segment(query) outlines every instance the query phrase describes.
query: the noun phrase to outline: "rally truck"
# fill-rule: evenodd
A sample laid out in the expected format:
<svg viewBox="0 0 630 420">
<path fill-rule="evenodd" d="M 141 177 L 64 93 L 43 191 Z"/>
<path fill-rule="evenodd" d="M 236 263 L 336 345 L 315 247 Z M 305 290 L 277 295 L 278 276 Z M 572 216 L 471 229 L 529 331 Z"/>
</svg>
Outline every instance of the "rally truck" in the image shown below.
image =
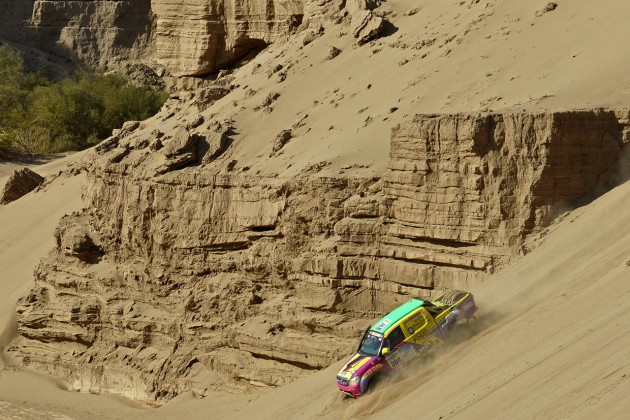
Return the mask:
<svg viewBox="0 0 630 420">
<path fill-rule="evenodd" d="M 433 300 L 412 299 L 390 312 L 373 325 L 367 328 L 361 339 L 356 353 L 337 373 L 337 386 L 347 396 L 356 397 L 367 391 L 370 382 L 378 372 L 386 372 L 403 367 L 412 359 L 433 346 L 448 340 L 460 341 L 471 336 L 469 321 L 475 318 L 477 308 L 472 294 L 463 291 L 451 290 Z"/>
</svg>

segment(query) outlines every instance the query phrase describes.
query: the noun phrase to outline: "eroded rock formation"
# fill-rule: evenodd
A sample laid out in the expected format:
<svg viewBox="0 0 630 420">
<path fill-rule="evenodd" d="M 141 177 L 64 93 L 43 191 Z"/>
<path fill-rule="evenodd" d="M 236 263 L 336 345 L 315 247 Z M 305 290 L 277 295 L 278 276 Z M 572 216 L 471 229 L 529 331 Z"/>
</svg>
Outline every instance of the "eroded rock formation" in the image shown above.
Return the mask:
<svg viewBox="0 0 630 420">
<path fill-rule="evenodd" d="M 43 183 L 45 178 L 25 167 L 14 171 L 10 174 L 3 189 L 0 193 L 0 204 L 6 204 L 18 199 L 36 188 Z"/>
<path fill-rule="evenodd" d="M 383 18 L 375 14 L 373 10 L 380 6 L 380 1 L 356 0 L 351 0 L 346 3 L 346 7 L 351 15 L 351 29 L 352 33 L 357 40 L 358 45 L 364 44 L 378 37 L 384 29 L 386 21 Z"/>
<path fill-rule="evenodd" d="M 160 0 L 78 1 L 52 0 L 5 0 L 0 5 L 0 36 L 83 64 L 108 69 L 116 69 L 130 61 L 144 61 L 160 72 L 164 68 L 173 75 L 205 75 L 252 56 L 269 44 L 295 31 L 302 21 L 304 0 L 270 1 L 214 0 L 210 1 L 190 0 L 184 1 Z"/>
<path fill-rule="evenodd" d="M 630 139 L 628 111 L 597 110 L 531 114 L 420 115 L 392 130 L 389 170 L 380 178 L 364 179 L 319 177 L 315 165 L 293 178 L 264 177 L 229 170 L 229 122 L 198 123 L 163 133 L 135 122 L 98 147 L 90 172 L 90 184 L 86 194 L 87 210 L 64 218 L 56 232 L 57 246 L 36 270 L 36 288 L 17 303 L 19 336 L 13 347 L 26 364 L 58 375 L 74 390 L 109 391 L 157 404 L 187 389 L 201 395 L 214 386 L 280 385 L 314 369 L 320 369 L 351 352 L 358 334 L 370 319 L 412 296 L 428 296 L 443 288 L 463 288 L 481 279 L 519 253 L 527 236 L 543 230 L 559 213 L 610 181 L 622 150 Z M 208 138 L 218 138 L 224 138 L 221 148 L 207 149 Z"/>
<path fill-rule="evenodd" d="M 255 2 L 241 0 L 201 2 L 197 0 L 178 1 L 161 0 L 154 1 L 153 10 L 156 16 L 155 48 L 158 60 L 176 74 L 201 75 L 211 73 L 240 60 L 250 58 L 280 37 L 284 37 L 295 30 L 301 23 L 303 14 L 303 0 Z M 182 8 L 187 12 L 182 14 Z"/>
<path fill-rule="evenodd" d="M 151 0 L 125 1 L 72 1 L 6 0 L 0 6 L 0 35 L 14 41 L 23 43 L 49 53 L 96 67 L 113 67 L 128 59 L 139 59 L 150 46 L 152 21 Z"/>
</svg>

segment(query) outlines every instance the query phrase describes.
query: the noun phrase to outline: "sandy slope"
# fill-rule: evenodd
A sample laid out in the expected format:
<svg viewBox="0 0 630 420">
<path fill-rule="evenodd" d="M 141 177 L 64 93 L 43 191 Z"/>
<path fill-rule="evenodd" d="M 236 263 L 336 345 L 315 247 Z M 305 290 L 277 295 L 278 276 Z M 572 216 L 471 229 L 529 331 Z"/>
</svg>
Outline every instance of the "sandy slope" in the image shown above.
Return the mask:
<svg viewBox="0 0 630 420">
<path fill-rule="evenodd" d="M 620 228 L 630 223 L 627 205 L 630 200 L 630 184 L 626 183 L 590 205 L 567 217 L 541 247 L 475 290 L 483 309 L 497 317 L 497 322 L 491 325 L 470 344 L 456 349 L 448 356 L 408 380 L 382 393 L 401 393 L 407 395 L 394 401 L 383 401 L 383 395 L 375 395 L 357 404 L 357 413 L 377 412 L 388 417 L 421 408 L 427 418 L 478 418 L 491 416 L 497 418 L 596 418 L 605 413 L 606 418 L 622 418 L 630 406 L 627 396 L 630 391 L 630 367 L 627 363 L 630 352 L 630 337 L 625 316 L 630 308 L 630 285 L 627 281 L 630 271 L 630 236 Z"/>
</svg>

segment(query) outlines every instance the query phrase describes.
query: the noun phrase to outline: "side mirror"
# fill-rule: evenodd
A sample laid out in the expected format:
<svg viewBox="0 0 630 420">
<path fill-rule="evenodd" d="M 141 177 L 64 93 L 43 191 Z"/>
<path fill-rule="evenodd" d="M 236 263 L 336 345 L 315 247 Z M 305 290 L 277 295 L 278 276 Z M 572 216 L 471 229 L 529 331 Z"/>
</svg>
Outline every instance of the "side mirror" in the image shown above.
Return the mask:
<svg viewBox="0 0 630 420">
<path fill-rule="evenodd" d="M 381 353 L 382 353 L 383 356 L 385 356 L 390 353 L 390 352 L 389 348 L 385 347 L 386 348 L 383 348 Z"/>
</svg>

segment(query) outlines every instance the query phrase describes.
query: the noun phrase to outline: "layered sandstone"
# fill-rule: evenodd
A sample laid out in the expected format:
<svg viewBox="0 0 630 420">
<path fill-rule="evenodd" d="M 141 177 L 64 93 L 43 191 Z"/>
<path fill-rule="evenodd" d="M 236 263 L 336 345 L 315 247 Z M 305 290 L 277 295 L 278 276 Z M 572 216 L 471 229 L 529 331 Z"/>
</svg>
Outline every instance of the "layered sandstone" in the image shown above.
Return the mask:
<svg viewBox="0 0 630 420">
<path fill-rule="evenodd" d="M 0 36 L 82 64 L 107 69 L 119 69 L 124 63 L 141 61 L 161 72 L 163 68 L 175 75 L 205 75 L 251 57 L 268 45 L 294 32 L 301 23 L 303 14 L 303 0 L 261 2 L 263 1 L 222 0 L 202 1 L 143 0 L 127 1 L 5 0 L 0 5 Z"/>
<path fill-rule="evenodd" d="M 0 204 L 7 204 L 18 199 L 35 189 L 45 181 L 43 177 L 29 169 L 25 167 L 14 171 L 10 174 L 0 194 Z"/>
<path fill-rule="evenodd" d="M 253 57 L 269 44 L 294 32 L 301 22 L 303 14 L 303 0 L 255 2 L 239 0 L 201 2 L 197 0 L 176 1 L 168 0 L 153 1 L 153 12 L 156 17 L 155 47 L 158 61 L 176 74 L 193 75 L 206 75 L 239 61 Z"/>
<path fill-rule="evenodd" d="M 96 67 L 109 68 L 114 67 L 126 60 L 140 59 L 150 47 L 152 28 L 151 0 L 127 1 L 62 1 L 6 0 L 0 6 L 0 36 L 66 59 Z"/>
<path fill-rule="evenodd" d="M 610 183 L 629 137 L 629 111 L 596 110 L 541 113 L 419 115 L 392 130 L 389 170 L 380 177 L 366 179 L 317 176 L 319 168 L 313 165 L 294 178 L 265 177 L 233 170 L 229 152 L 232 145 L 229 121 L 207 121 L 195 115 L 162 133 L 143 123 L 130 123 L 98 148 L 89 167 L 90 184 L 86 191 L 87 211 L 64 218 L 56 233 L 57 246 L 36 270 L 36 288 L 18 303 L 19 337 L 13 348 L 26 364 L 59 375 L 73 390 L 114 392 L 155 404 L 191 388 L 200 397 L 210 388 L 284 384 L 312 369 L 319 369 L 351 352 L 357 336 L 368 320 L 412 296 L 429 296 L 444 288 L 466 288 L 521 252 L 526 239 L 547 227 L 556 215 Z M 161 113 L 170 115 L 169 103 Z"/>
</svg>

